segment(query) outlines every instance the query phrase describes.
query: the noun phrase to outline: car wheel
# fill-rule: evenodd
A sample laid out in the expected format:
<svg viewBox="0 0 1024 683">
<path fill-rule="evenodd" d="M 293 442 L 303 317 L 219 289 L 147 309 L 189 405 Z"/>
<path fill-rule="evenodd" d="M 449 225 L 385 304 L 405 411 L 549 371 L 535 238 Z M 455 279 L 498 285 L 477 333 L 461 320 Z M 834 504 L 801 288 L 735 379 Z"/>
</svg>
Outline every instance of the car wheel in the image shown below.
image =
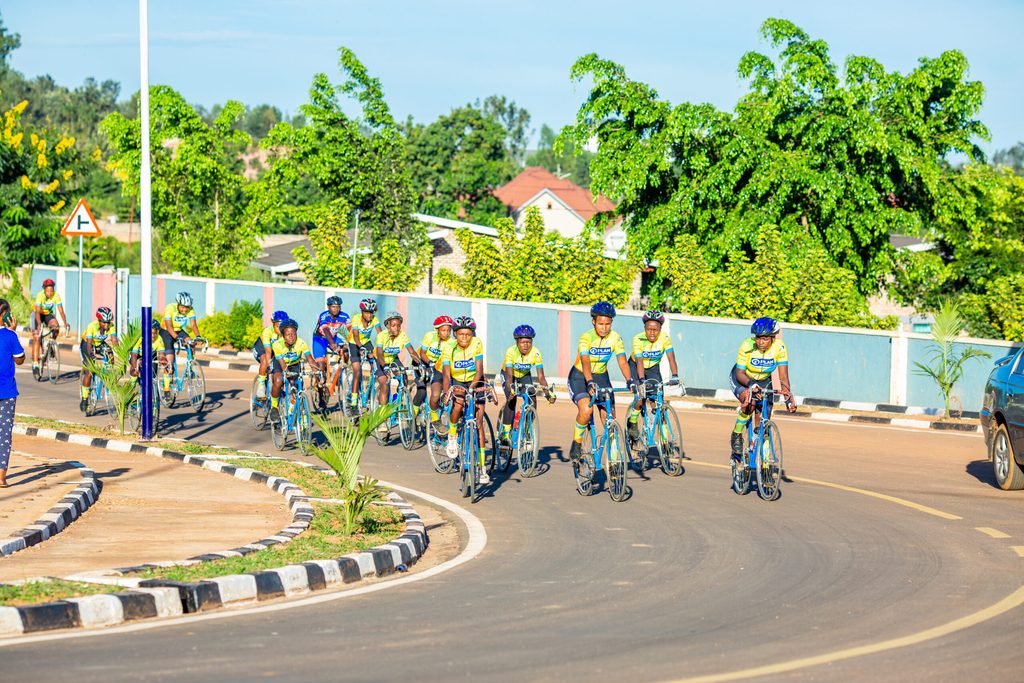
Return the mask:
<svg viewBox="0 0 1024 683">
<path fill-rule="evenodd" d="M 998 424 L 992 440 L 991 455 L 996 481 L 1002 490 L 1018 490 L 1024 488 L 1024 472 L 1015 461 L 1006 424 Z"/>
</svg>

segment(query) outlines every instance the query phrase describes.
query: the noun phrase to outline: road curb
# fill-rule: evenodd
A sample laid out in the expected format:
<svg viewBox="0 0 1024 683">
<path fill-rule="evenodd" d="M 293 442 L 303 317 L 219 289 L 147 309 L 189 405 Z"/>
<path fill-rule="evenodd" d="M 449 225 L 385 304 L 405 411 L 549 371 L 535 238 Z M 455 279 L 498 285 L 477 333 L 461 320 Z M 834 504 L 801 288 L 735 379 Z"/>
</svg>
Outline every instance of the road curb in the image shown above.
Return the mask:
<svg viewBox="0 0 1024 683">
<path fill-rule="evenodd" d="M 96 479 L 94 470 L 76 461 L 66 461 L 80 469 L 82 480 L 53 507 L 33 523 L 17 531 L 9 538 L 0 539 L 0 556 L 8 556 L 52 538 L 65 529 L 95 503 L 102 489 L 102 484 Z"/>
</svg>

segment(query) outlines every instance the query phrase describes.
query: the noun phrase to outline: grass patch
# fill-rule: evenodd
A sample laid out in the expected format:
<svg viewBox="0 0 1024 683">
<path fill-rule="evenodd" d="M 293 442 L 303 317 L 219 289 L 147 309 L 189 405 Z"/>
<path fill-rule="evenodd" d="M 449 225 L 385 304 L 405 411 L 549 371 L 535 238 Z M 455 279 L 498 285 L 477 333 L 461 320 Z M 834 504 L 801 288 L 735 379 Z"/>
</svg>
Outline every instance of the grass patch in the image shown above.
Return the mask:
<svg viewBox="0 0 1024 683">
<path fill-rule="evenodd" d="M 211 561 L 188 566 L 150 569 L 130 576 L 144 578 L 158 578 L 175 581 L 192 582 L 208 578 L 259 571 L 312 560 L 332 559 L 349 553 L 361 551 L 391 541 L 403 532 L 404 524 L 401 512 L 389 506 L 373 506 L 368 510 L 358 531 L 350 536 L 343 536 L 341 519 L 331 512 L 339 510 L 338 505 L 313 501 L 316 513 L 308 530 L 288 543 L 276 545 L 244 556 Z"/>
<path fill-rule="evenodd" d="M 236 459 L 227 458 L 223 460 L 233 466 L 255 469 L 270 475 L 284 478 L 299 486 L 305 494 L 312 497 L 341 499 L 344 495 L 344 490 L 339 477 L 326 474 L 320 471 L 305 467 L 284 460 L 250 458 Z"/>
<path fill-rule="evenodd" d="M 122 587 L 116 586 L 84 583 L 59 579 L 39 579 L 15 585 L 0 585 L 0 605 L 11 606 L 17 606 L 50 602 L 70 598 L 117 592 L 127 590 Z"/>
</svg>

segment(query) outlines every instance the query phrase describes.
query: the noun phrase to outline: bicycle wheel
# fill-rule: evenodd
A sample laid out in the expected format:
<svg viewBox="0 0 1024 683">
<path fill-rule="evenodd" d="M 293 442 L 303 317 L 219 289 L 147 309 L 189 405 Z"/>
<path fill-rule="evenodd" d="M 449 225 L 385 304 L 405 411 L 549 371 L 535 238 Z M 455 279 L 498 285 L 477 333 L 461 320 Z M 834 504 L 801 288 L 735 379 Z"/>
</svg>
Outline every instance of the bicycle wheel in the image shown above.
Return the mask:
<svg viewBox="0 0 1024 683">
<path fill-rule="evenodd" d="M 300 451 L 304 455 L 309 455 L 313 446 L 312 439 L 312 421 L 308 401 L 304 392 L 299 394 L 295 407 L 295 426 L 296 438 Z"/>
<path fill-rule="evenodd" d="M 628 462 L 628 451 L 622 427 L 616 420 L 610 419 L 608 423 L 608 438 L 606 444 L 607 452 L 606 471 L 610 497 L 617 502 L 621 502 L 626 498 L 628 493 L 627 474 L 629 469 Z"/>
<path fill-rule="evenodd" d="M 275 446 L 278 450 L 283 450 L 287 442 L 288 428 L 287 417 L 286 413 L 288 403 L 286 395 L 282 394 L 282 396 L 285 400 L 279 402 L 278 411 L 280 417 L 276 420 L 270 420 L 272 439 Z"/>
<path fill-rule="evenodd" d="M 462 448 L 460 448 L 459 462 L 460 470 L 460 491 L 463 497 L 475 498 L 478 464 L 478 454 L 476 445 L 477 437 L 475 430 L 463 430 Z"/>
<path fill-rule="evenodd" d="M 741 448 L 742 460 L 737 460 L 731 457 L 732 490 L 739 495 L 746 495 L 749 491 L 751 476 L 750 468 L 747 466 L 748 440 L 747 430 L 744 430 L 742 434 L 742 450 Z"/>
<path fill-rule="evenodd" d="M 486 470 L 489 475 L 493 473 L 497 467 L 501 472 L 507 470 L 507 461 L 510 453 L 506 453 L 504 466 L 499 466 L 499 449 L 495 437 L 492 423 L 489 415 L 483 414 L 479 419 L 483 420 L 485 439 L 485 464 Z"/>
<path fill-rule="evenodd" d="M 99 399 L 97 387 L 99 380 L 94 375 L 93 380 L 93 384 L 88 393 L 87 398 L 86 410 L 85 413 L 87 417 L 95 415 Z"/>
<path fill-rule="evenodd" d="M 261 381 L 257 375 L 253 380 L 250 396 L 249 405 L 249 413 L 253 427 L 258 430 L 262 430 L 266 424 L 269 416 L 269 396 L 259 397 L 257 391 L 260 387 Z"/>
<path fill-rule="evenodd" d="M 185 376 L 186 382 L 186 386 L 189 397 L 189 402 L 192 408 L 196 413 L 201 412 L 204 406 L 206 397 L 206 392 L 204 374 L 201 366 L 194 362 L 187 363 Z"/>
<path fill-rule="evenodd" d="M 758 492 L 763 500 L 772 501 L 778 499 L 781 493 L 782 471 L 782 442 L 778 427 L 775 423 L 769 421 L 765 428 L 765 437 L 757 455 L 757 462 L 756 475 Z"/>
<path fill-rule="evenodd" d="M 386 446 L 390 439 L 390 419 L 373 429 L 373 435 L 376 442 L 379 446 Z M 374 412 L 379 405 L 376 386 L 369 396 L 367 409 L 369 413 Z"/>
<path fill-rule="evenodd" d="M 536 412 L 533 406 L 528 406 L 522 410 L 520 418 L 517 454 L 518 467 L 524 477 L 531 477 L 535 475 L 538 460 L 539 442 L 539 430 Z"/>
<path fill-rule="evenodd" d="M 130 431 L 138 433 L 141 428 L 141 398 L 138 398 L 128 406 L 126 417 L 126 421 Z"/>
<path fill-rule="evenodd" d="M 417 443 L 416 424 L 416 416 L 413 401 L 415 395 L 416 385 L 411 385 L 402 390 L 399 396 L 399 405 L 397 417 L 400 439 L 403 447 L 407 450 L 411 450 L 416 447 Z"/>
<path fill-rule="evenodd" d="M 656 443 L 663 472 L 670 476 L 678 476 L 683 473 L 683 460 L 684 456 L 683 443 L 680 422 L 677 414 L 672 408 L 665 406 L 661 409 L 657 427 L 657 434 Z"/>
<path fill-rule="evenodd" d="M 593 456 L 594 449 L 591 428 L 588 427 L 584 432 L 581 445 L 581 454 L 580 458 L 572 463 L 573 473 L 575 478 L 577 490 L 580 495 L 586 496 L 590 495 L 593 489 L 593 482 L 595 467 Z"/>
<path fill-rule="evenodd" d="M 436 472 L 443 474 L 452 473 L 458 458 L 448 458 L 446 451 L 448 432 L 448 411 L 443 411 L 440 416 L 441 432 L 435 432 L 432 420 L 427 419 L 426 438 L 427 446 L 431 461 Z"/>
<path fill-rule="evenodd" d="M 649 446 L 647 436 L 650 432 L 648 429 L 648 422 L 653 418 L 648 408 L 637 422 L 637 429 L 638 433 L 636 439 L 627 439 L 629 448 L 627 449 L 628 465 L 638 473 L 644 472 L 648 467 L 648 458 Z"/>
</svg>

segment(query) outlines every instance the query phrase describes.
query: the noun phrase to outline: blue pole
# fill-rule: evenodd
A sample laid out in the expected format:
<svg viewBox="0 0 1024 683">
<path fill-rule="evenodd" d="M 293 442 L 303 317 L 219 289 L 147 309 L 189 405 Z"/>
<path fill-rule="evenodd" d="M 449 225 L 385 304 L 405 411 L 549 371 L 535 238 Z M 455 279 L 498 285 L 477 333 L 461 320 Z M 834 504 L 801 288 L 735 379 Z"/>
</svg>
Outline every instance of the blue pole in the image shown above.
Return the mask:
<svg viewBox="0 0 1024 683">
<path fill-rule="evenodd" d="M 151 360 L 153 356 L 151 323 L 152 319 L 152 306 L 144 306 L 141 314 L 142 336 L 142 349 L 140 366 L 141 396 L 141 430 L 143 439 L 152 439 L 154 434 L 153 411 L 151 407 L 158 398 L 153 395 L 154 378 L 153 373 L 153 365 Z"/>
</svg>

